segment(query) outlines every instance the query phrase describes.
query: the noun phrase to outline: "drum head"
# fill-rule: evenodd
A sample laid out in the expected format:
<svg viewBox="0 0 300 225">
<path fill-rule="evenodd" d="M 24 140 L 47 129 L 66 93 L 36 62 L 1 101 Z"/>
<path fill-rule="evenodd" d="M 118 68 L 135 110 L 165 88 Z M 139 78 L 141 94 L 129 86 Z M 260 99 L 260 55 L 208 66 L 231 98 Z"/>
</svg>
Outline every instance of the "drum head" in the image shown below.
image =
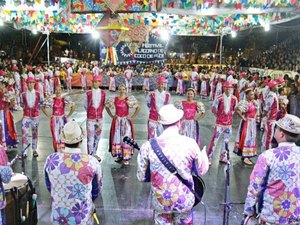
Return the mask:
<svg viewBox="0 0 300 225">
<path fill-rule="evenodd" d="M 8 190 L 14 187 L 20 187 L 24 186 L 27 182 L 28 180 L 27 176 L 24 175 L 19 173 L 14 173 L 12 177 L 10 182 L 7 184 L 3 184 L 5 190 Z"/>
</svg>

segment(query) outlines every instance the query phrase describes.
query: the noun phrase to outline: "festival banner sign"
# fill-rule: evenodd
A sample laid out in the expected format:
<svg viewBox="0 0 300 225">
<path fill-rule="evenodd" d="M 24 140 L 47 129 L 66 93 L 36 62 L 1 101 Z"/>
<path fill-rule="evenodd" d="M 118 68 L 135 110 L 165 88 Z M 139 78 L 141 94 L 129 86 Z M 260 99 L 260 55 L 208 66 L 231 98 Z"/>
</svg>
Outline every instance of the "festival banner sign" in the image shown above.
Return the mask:
<svg viewBox="0 0 300 225">
<path fill-rule="evenodd" d="M 274 70 L 265 70 L 265 76 L 271 76 L 272 79 L 275 79 L 279 77 L 282 77 L 287 74 L 290 78 L 294 78 L 297 73 L 298 72 L 290 71 Z"/>
<path fill-rule="evenodd" d="M 143 43 L 140 47 L 136 47 L 136 49 L 133 48 L 130 43 L 121 42 L 117 45 L 116 49 L 118 60 L 118 64 L 122 65 L 133 64 L 145 64 L 150 63 L 163 64 L 166 57 L 167 46 L 167 42 L 163 41 L 158 37 L 154 35 L 150 35 L 149 38 L 149 42 L 147 43 Z"/>
<path fill-rule="evenodd" d="M 255 73 L 259 73 L 260 78 L 261 77 L 264 77 L 265 75 L 265 70 L 260 68 L 250 67 L 249 70 L 252 74 Z"/>
</svg>

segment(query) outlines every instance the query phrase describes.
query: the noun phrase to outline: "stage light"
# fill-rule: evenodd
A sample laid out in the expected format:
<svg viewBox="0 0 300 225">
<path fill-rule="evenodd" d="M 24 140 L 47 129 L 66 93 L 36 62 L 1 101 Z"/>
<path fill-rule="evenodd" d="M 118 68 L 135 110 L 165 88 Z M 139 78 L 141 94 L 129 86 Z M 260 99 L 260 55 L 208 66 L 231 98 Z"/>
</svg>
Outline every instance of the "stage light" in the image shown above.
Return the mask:
<svg viewBox="0 0 300 225">
<path fill-rule="evenodd" d="M 30 32 L 32 32 L 32 34 L 36 35 L 38 33 L 37 29 L 34 29 Z"/>
<path fill-rule="evenodd" d="M 168 41 L 170 37 L 169 31 L 165 29 L 161 29 L 159 32 L 161 39 L 165 41 Z"/>
<path fill-rule="evenodd" d="M 266 32 L 270 30 L 270 24 L 265 24 L 264 27 L 264 29 Z"/>
<path fill-rule="evenodd" d="M 93 38 L 96 39 L 98 39 L 100 37 L 100 33 L 96 31 L 92 31 L 91 33 Z"/>
<path fill-rule="evenodd" d="M 232 31 L 231 34 L 232 38 L 235 38 L 237 35 L 236 31 Z"/>
</svg>

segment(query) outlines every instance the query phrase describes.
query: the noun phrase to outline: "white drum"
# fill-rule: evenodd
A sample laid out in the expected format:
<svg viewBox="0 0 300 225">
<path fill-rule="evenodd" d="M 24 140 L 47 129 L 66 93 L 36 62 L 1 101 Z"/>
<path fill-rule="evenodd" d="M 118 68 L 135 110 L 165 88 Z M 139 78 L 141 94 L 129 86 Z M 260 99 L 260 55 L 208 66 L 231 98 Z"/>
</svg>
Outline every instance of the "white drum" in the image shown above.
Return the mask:
<svg viewBox="0 0 300 225">
<path fill-rule="evenodd" d="M 20 224 L 18 219 L 16 215 L 22 215 L 18 212 L 17 211 L 18 207 L 17 203 L 14 198 L 17 198 L 17 201 L 24 196 L 27 192 L 29 188 L 28 184 L 28 180 L 27 176 L 24 175 L 19 173 L 15 173 L 12 177 L 10 182 L 7 184 L 3 184 L 5 191 L 6 201 L 6 205 L 5 209 L 6 213 L 6 224 L 12 224 L 10 225 Z"/>
<path fill-rule="evenodd" d="M 25 175 L 18 173 L 14 173 L 12 177 L 10 182 L 7 184 L 3 184 L 5 190 L 8 190 L 14 187 L 18 188 L 18 189 L 26 185 L 28 181 L 27 175 L 26 177 Z"/>
</svg>

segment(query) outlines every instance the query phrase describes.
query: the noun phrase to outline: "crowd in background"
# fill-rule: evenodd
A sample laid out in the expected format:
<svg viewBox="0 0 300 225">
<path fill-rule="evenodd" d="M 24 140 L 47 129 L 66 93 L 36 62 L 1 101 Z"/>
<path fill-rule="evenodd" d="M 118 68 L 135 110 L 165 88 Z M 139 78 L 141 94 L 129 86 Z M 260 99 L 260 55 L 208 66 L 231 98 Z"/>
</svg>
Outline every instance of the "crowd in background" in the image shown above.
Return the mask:
<svg viewBox="0 0 300 225">
<path fill-rule="evenodd" d="M 300 69 L 300 48 L 299 44 L 300 38 L 300 33 L 296 33 L 296 34 L 285 41 L 277 45 L 272 46 L 269 50 L 263 52 L 252 59 L 249 59 L 249 64 L 251 67 L 264 68 L 279 70 L 295 71 L 299 71 Z"/>
</svg>

